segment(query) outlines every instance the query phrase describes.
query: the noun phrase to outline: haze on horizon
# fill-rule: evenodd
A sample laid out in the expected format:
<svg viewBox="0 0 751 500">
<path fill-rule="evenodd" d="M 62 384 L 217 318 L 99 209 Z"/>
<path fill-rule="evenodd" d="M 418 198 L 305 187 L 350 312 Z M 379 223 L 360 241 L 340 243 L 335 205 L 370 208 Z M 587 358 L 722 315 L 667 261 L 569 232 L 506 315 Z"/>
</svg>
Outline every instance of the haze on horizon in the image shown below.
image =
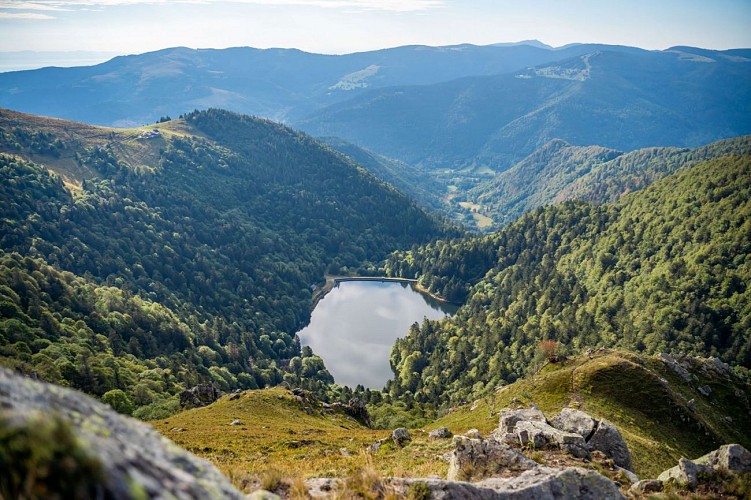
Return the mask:
<svg viewBox="0 0 751 500">
<path fill-rule="evenodd" d="M 412 44 L 443 45 L 470 43 L 479 45 L 535 39 L 552 46 L 583 42 L 629 45 L 649 49 L 664 49 L 678 44 L 714 49 L 751 47 L 751 3 L 746 0 L 642 0 L 603 2 L 595 0 L 574 0 L 566 3 L 553 0 L 531 0 L 524 3 L 496 0 L 89 0 L 0 0 L 0 52 L 31 51 L 105 51 L 107 55 L 140 53 L 169 47 L 218 48 L 237 46 L 294 48 L 317 53 L 346 53 Z"/>
</svg>

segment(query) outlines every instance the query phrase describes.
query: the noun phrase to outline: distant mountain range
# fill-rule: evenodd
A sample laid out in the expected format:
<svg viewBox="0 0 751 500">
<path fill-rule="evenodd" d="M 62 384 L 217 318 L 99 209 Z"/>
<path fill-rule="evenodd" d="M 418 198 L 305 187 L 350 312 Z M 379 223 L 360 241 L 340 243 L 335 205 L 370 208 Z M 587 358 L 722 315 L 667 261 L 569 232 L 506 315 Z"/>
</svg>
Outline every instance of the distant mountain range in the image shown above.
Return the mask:
<svg viewBox="0 0 751 500">
<path fill-rule="evenodd" d="M 596 48 L 582 45 L 574 47 L 587 53 L 509 73 L 492 76 L 478 76 L 430 85 L 408 86 L 374 90 L 322 110 L 294 124 L 314 135 L 334 135 L 405 162 L 436 169 L 489 169 L 497 173 L 507 169 L 552 139 L 559 138 L 575 145 L 599 145 L 624 151 L 651 146 L 694 147 L 724 138 L 751 133 L 751 50 L 709 51 L 684 47 L 662 51 L 626 50 L 622 48 Z"/>
<path fill-rule="evenodd" d="M 144 54 L 118 57 L 96 66 L 69 68 L 49 68 L 0 74 L 0 107 L 102 125 L 131 126 L 153 122 L 165 115 L 176 116 L 197 108 L 218 107 L 284 121 L 298 120 L 323 107 L 352 98 L 369 90 L 401 85 L 428 85 L 470 76 L 502 74 L 583 55 L 596 50 L 640 51 L 634 48 L 597 45 L 577 45 L 554 50 L 536 42 L 508 45 L 473 46 L 468 44 L 442 47 L 410 46 L 344 55 L 325 55 L 308 53 L 293 49 L 256 49 L 252 48 L 204 49 L 172 48 Z"/>
</svg>

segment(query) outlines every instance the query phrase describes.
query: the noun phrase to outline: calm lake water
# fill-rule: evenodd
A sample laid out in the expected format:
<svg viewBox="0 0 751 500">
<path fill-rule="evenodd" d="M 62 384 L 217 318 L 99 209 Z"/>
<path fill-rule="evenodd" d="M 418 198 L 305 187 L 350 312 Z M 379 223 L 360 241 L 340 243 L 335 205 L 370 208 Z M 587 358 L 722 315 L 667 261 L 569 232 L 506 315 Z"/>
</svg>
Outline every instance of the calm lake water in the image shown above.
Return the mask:
<svg viewBox="0 0 751 500">
<path fill-rule="evenodd" d="M 457 306 L 439 302 L 414 290 L 412 286 L 407 283 L 350 281 L 340 283 L 320 301 L 312 313 L 310 324 L 298 333 L 302 344 L 310 346 L 316 354 L 322 357 L 328 369 L 338 384 L 354 388 L 359 384 L 374 389 L 381 389 L 392 376 L 389 361 L 391 348 L 397 338 L 404 337 L 414 322 L 421 323 L 424 317 L 431 319 L 440 319 L 456 312 Z"/>
</svg>

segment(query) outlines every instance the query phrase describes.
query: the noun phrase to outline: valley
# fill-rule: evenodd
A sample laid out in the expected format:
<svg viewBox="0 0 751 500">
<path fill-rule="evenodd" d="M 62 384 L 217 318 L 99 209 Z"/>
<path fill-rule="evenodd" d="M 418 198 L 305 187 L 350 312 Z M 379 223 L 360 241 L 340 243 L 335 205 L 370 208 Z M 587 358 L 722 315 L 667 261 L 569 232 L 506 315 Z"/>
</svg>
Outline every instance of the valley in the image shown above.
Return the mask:
<svg viewBox="0 0 751 500">
<path fill-rule="evenodd" d="M 746 498 L 751 490 L 751 189 L 751 50 L 713 50 L 682 46 L 659 50 L 604 44 L 524 44 L 412 46 L 337 55 L 314 54 L 294 49 L 169 49 L 121 57 L 93 66 L 0 73 L 0 111 L 0 471 L 0 498 L 159 497 L 162 488 L 179 498 L 517 498 L 629 498 Z"/>
</svg>

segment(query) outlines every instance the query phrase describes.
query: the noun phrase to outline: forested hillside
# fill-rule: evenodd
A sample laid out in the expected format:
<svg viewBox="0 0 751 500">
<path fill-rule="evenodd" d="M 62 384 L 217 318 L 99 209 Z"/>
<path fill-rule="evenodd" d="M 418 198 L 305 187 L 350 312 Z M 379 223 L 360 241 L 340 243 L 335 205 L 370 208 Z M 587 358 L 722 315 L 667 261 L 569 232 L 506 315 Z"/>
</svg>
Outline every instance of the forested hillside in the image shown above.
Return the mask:
<svg viewBox="0 0 751 500">
<path fill-rule="evenodd" d="M 518 378 L 539 366 L 540 342 L 549 339 L 548 348 L 558 346 L 561 355 L 604 346 L 649 353 L 665 351 L 718 356 L 747 378 L 751 365 L 751 289 L 747 286 L 751 281 L 751 156 L 728 156 L 706 161 L 662 180 L 612 206 L 572 201 L 535 210 L 494 235 L 439 242 L 390 256 L 387 270 L 397 276 L 418 277 L 424 286 L 451 299 L 467 301 L 453 319 L 416 326 L 391 350 L 395 378 L 389 389 L 394 396 L 434 403 L 456 402 Z"/>
<path fill-rule="evenodd" d="M 574 199 L 578 199 L 601 203 L 618 201 L 623 195 L 640 190 L 659 179 L 708 159 L 733 154 L 738 155 L 751 154 L 751 135 L 723 140 L 694 149 L 680 148 L 645 148 L 626 153 L 597 146 L 574 146 L 557 139 L 550 142 L 510 169 L 479 185 L 457 199 L 467 199 L 477 205 L 481 213 L 494 221 L 492 228 L 503 227 L 526 212 L 544 205 Z"/>
<path fill-rule="evenodd" d="M 0 154 L 0 248 L 2 252 L 0 280 L 0 355 L 5 364 L 99 395 L 119 388 L 135 405 L 162 404 L 171 395 L 200 380 L 213 380 L 226 389 L 275 384 L 286 378 L 299 385 L 322 391 L 331 378 L 319 358 L 301 350 L 295 332 L 309 320 L 313 287 L 328 272 L 343 273 L 360 268 L 364 273 L 394 249 L 456 232 L 424 212 L 407 197 L 373 177 L 357 165 L 306 136 L 270 122 L 221 111 L 193 112 L 181 120 L 160 124 L 158 131 L 105 129 L 3 111 L 0 150 L 11 154 Z"/>
</svg>

